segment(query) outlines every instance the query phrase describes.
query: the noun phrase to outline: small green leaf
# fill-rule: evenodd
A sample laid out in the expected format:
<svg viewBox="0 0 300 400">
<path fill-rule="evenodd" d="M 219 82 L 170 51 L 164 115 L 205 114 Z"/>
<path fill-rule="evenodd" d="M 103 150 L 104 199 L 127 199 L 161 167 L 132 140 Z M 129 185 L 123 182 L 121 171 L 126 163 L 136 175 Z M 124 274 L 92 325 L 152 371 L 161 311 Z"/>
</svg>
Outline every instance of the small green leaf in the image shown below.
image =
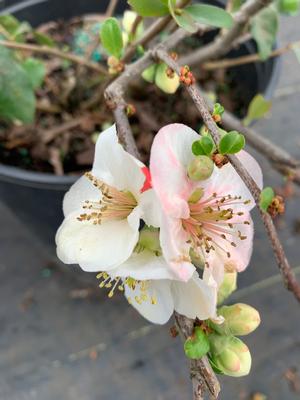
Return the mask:
<svg viewBox="0 0 300 400">
<path fill-rule="evenodd" d="M 280 12 L 291 16 L 294 16 L 298 14 L 300 6 L 300 0 L 279 0 L 277 4 L 278 4 L 278 8 Z"/>
<path fill-rule="evenodd" d="M 50 47 L 54 47 L 55 45 L 55 41 L 49 36 L 45 34 L 38 31 L 34 31 L 33 34 L 33 35 L 35 39 L 38 44 Z"/>
<path fill-rule="evenodd" d="M 223 106 L 219 103 L 215 103 L 214 106 L 213 111 L 213 115 L 218 115 L 222 116 L 225 110 Z"/>
<path fill-rule="evenodd" d="M 272 201 L 275 195 L 274 190 L 270 187 L 266 187 L 261 191 L 260 198 L 260 207 L 265 213 L 272 202 Z"/>
<path fill-rule="evenodd" d="M 272 5 L 265 8 L 261 11 L 253 18 L 251 26 L 251 33 L 257 44 L 260 57 L 262 60 L 266 60 L 270 55 L 272 51 L 273 46 L 275 42 L 276 36 L 278 29 L 278 15 L 276 9 Z"/>
<path fill-rule="evenodd" d="M 14 57 L 13 52 L 0 45 L 0 116 L 2 119 L 11 121 L 18 120 L 27 123 L 33 122 L 35 111 L 35 97 L 31 81 L 29 78 L 27 73 Z"/>
<path fill-rule="evenodd" d="M 184 345 L 184 348 L 186 356 L 191 359 L 199 359 L 209 352 L 210 347 L 208 338 L 207 336 L 200 327 L 196 327 L 193 336 L 187 339 Z"/>
<path fill-rule="evenodd" d="M 245 144 L 245 140 L 244 136 L 236 131 L 232 131 L 224 134 L 221 139 L 219 143 L 219 150 L 221 154 L 233 154 L 237 153 L 244 148 Z"/>
<path fill-rule="evenodd" d="M 168 0 L 128 0 L 129 5 L 141 16 L 144 17 L 156 17 L 163 16 L 169 14 L 168 4 Z"/>
<path fill-rule="evenodd" d="M 272 105 L 272 101 L 267 101 L 261 94 L 257 94 L 251 101 L 248 108 L 247 114 L 243 122 L 246 126 L 248 126 L 255 120 L 263 118 L 270 110 Z"/>
<path fill-rule="evenodd" d="M 15 17 L 9 14 L 7 15 L 1 15 L 0 18 L 0 24 L 6 31 L 12 35 L 16 30 L 19 27 L 20 23 Z"/>
<path fill-rule="evenodd" d="M 23 42 L 24 40 L 24 33 L 32 32 L 31 31 L 32 29 L 28 22 L 21 22 L 17 20 L 14 16 L 10 15 L 4 15 L 0 16 L 0 24 L 10 36 L 10 39 L 12 39 L 18 42 Z"/>
<path fill-rule="evenodd" d="M 202 136 L 199 140 L 195 141 L 192 145 L 192 150 L 193 154 L 197 156 L 200 155 L 205 155 L 209 156 L 213 151 L 215 147 L 214 144 L 214 143 L 211 137 L 211 136 L 206 135 L 208 136 Z"/>
<path fill-rule="evenodd" d="M 233 19 L 231 15 L 226 11 L 222 8 L 210 5 L 204 4 L 193 4 L 185 8 L 186 13 L 187 13 L 191 16 L 193 20 L 199 23 L 212 26 L 223 28 L 228 28 L 232 27 L 233 23 Z"/>
<path fill-rule="evenodd" d="M 41 86 L 42 83 L 44 79 L 46 73 L 46 69 L 44 63 L 34 58 L 29 57 L 22 64 L 22 65 L 24 69 L 27 73 L 30 80 L 32 84 L 33 89 L 36 89 Z"/>
<path fill-rule="evenodd" d="M 102 44 L 105 49 L 110 55 L 114 56 L 119 59 L 121 56 L 123 45 L 122 33 L 117 19 L 113 18 L 107 18 L 101 27 L 100 36 Z"/>
</svg>

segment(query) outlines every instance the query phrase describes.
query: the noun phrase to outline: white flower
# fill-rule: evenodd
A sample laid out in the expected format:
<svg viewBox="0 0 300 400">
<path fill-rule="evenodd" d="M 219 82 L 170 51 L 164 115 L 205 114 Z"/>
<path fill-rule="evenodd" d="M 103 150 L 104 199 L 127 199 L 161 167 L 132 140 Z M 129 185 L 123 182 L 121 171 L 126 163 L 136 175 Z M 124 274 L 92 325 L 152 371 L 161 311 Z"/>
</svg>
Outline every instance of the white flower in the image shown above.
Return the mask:
<svg viewBox="0 0 300 400">
<path fill-rule="evenodd" d="M 216 320 L 217 286 L 207 267 L 204 271 L 202 280 L 196 271 L 188 282 L 183 282 L 178 280 L 174 280 L 174 276 L 163 257 L 157 256 L 152 252 L 145 250 L 139 253 L 135 253 L 122 265 L 116 271 L 110 271 L 110 275 L 101 272 L 98 277 L 102 279 L 100 287 L 106 286 L 110 289 L 109 296 L 113 296 L 114 290 L 118 289 L 124 292 L 130 304 L 145 318 L 154 323 L 163 324 L 167 322 L 175 310 L 179 313 L 189 318 L 204 320 L 211 318 Z M 135 276 L 135 279 L 130 277 Z"/>
<path fill-rule="evenodd" d="M 63 207 L 65 218 L 56 235 L 57 255 L 65 264 L 79 264 L 84 271 L 108 271 L 116 268 L 130 257 L 137 243 L 139 236 L 140 219 L 144 220 L 148 225 L 157 226 L 159 213 L 156 208 L 157 204 L 156 197 L 153 190 L 142 191 L 145 183 L 144 165 L 127 153 L 118 142 L 115 125 L 100 134 L 96 146 L 94 164 L 91 172 L 80 178 L 71 188 L 64 198 Z"/>
<path fill-rule="evenodd" d="M 160 238 L 163 255 L 172 269 L 182 280 L 189 280 L 194 273 L 195 269 L 191 258 L 200 260 L 202 264 L 211 269 L 218 284 L 223 281 L 224 270 L 242 271 L 248 264 L 252 253 L 253 233 L 253 225 L 250 213 L 255 204 L 252 196 L 242 180 L 232 166 L 228 164 L 219 169 L 215 167 L 213 173 L 209 179 L 196 182 L 188 178 L 187 167 L 194 158 L 191 148 L 194 141 L 199 140 L 199 135 L 187 126 L 180 124 L 172 124 L 161 129 L 156 136 L 153 143 L 151 152 L 150 167 L 152 185 L 161 203 L 163 215 L 160 227 Z M 256 161 L 245 151 L 240 151 L 237 156 L 261 188 L 262 186 L 262 176 L 260 168 Z"/>
</svg>

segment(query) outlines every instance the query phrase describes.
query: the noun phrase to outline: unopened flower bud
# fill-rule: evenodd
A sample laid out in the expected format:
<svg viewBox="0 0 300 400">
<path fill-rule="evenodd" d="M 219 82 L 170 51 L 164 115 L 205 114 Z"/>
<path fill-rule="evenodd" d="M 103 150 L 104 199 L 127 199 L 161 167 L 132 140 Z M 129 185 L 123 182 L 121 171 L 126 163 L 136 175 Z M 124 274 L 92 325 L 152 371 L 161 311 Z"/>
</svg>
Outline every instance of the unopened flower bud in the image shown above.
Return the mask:
<svg viewBox="0 0 300 400">
<path fill-rule="evenodd" d="M 153 64 L 148 67 L 148 68 L 143 71 L 142 76 L 143 79 L 150 83 L 152 83 L 154 82 L 157 66 L 157 64 Z"/>
<path fill-rule="evenodd" d="M 236 290 L 237 286 L 237 272 L 227 272 L 229 273 L 225 273 L 223 282 L 222 283 L 218 291 L 218 304 L 222 304 L 225 300 L 227 298 Z"/>
<path fill-rule="evenodd" d="M 161 63 L 157 68 L 155 78 L 155 83 L 160 89 L 166 93 L 171 94 L 175 93 L 178 88 L 180 83 L 178 75 L 175 73 L 170 74 L 170 70 L 168 66 L 164 63 Z"/>
<path fill-rule="evenodd" d="M 230 334 L 240 336 L 247 335 L 254 331 L 258 327 L 260 323 L 260 315 L 256 309 L 246 304 L 238 303 L 231 306 L 225 306 L 221 307 L 218 311 L 218 316 L 223 316 L 225 320 L 223 324 L 216 326 L 216 330 L 220 333 L 226 334 Z"/>
<path fill-rule="evenodd" d="M 217 334 L 213 334 L 209 336 L 211 353 L 210 358 L 213 366 L 217 372 L 230 376 L 235 377 L 239 377 L 244 376 L 249 374 L 251 367 L 251 355 L 249 350 L 247 346 L 239 339 L 235 337 L 230 337 L 222 336 Z"/>
<path fill-rule="evenodd" d="M 209 157 L 201 155 L 196 157 L 192 160 L 188 166 L 188 175 L 191 180 L 195 181 L 199 181 L 208 179 L 212 174 L 214 169 L 214 163 Z"/>
</svg>

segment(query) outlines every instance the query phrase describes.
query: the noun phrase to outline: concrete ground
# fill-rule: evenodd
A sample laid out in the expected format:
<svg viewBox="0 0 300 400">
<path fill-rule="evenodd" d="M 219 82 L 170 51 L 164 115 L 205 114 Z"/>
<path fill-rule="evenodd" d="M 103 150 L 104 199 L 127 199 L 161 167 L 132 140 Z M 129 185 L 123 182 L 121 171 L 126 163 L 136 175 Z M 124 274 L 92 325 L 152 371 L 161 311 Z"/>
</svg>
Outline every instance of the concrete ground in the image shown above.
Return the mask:
<svg viewBox="0 0 300 400">
<path fill-rule="evenodd" d="M 95 278 L 74 268 L 63 266 L 42 246 L 5 206 L 0 203 L 1 226 L 0 237 L 0 400 L 113 400 L 179 400 L 191 398 L 191 391 L 185 359 L 179 339 L 171 339 L 168 333 L 168 327 L 151 325 L 144 320 L 119 295 L 108 301 L 104 292 L 98 290 Z M 300 398 L 300 308 L 290 293 L 285 290 L 277 272 L 277 267 L 263 228 L 255 214 L 256 230 L 253 259 L 247 271 L 240 275 L 239 289 L 231 300 L 246 302 L 260 309 L 262 320 L 261 328 L 245 339 L 253 353 L 253 367 L 250 375 L 244 379 L 222 378 L 222 390 L 221 399 L 250 399 L 254 393 L 261 393 L 273 400 L 291 400 Z M 299 114 L 300 92 L 300 66 L 292 53 L 284 57 L 282 73 L 273 103 L 272 118 L 256 123 L 257 130 L 286 148 L 295 156 L 300 158 Z M 300 218 L 299 201 L 299 189 L 288 202 L 285 221 L 278 221 L 282 239 L 292 265 L 296 267 L 300 265 L 300 237 L 294 229 L 296 220 Z M 300 31 L 300 17 L 291 19 L 283 18 L 279 40 L 282 44 L 299 39 Z M 270 169 L 269 164 L 258 156 L 264 170 L 266 184 L 276 186 L 283 184 L 281 177 Z"/>
</svg>

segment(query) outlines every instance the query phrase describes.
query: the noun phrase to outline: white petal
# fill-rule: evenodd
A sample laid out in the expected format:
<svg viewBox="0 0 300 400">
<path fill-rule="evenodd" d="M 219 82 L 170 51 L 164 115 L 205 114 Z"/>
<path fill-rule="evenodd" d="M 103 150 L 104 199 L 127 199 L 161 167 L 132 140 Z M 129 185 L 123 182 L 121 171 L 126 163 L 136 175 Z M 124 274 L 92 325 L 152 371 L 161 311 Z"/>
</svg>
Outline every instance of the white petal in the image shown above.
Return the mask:
<svg viewBox="0 0 300 400">
<path fill-rule="evenodd" d="M 102 195 L 100 190 L 94 186 L 92 184 L 88 178 L 83 176 L 76 181 L 65 195 L 63 202 L 63 210 L 65 217 L 73 212 L 77 211 L 79 216 L 81 212 L 82 206 L 85 200 L 95 201 L 99 201 L 101 199 Z"/>
<path fill-rule="evenodd" d="M 91 222 L 87 221 L 78 221 L 76 212 L 71 214 L 66 218 L 56 234 L 57 254 L 62 261 L 67 264 L 79 264 L 83 270 L 90 272 L 99 271 L 107 271 L 125 262 L 131 255 L 138 240 L 139 217 L 135 216 L 131 218 L 131 224 L 126 220 L 105 222 L 100 225 L 95 225 Z"/>
<path fill-rule="evenodd" d="M 252 177 L 260 189 L 264 188 L 263 187 L 263 176 L 262 171 L 257 161 L 247 152 L 243 150 L 236 154 L 238 159 L 242 162 L 243 165 Z"/>
<path fill-rule="evenodd" d="M 100 134 L 96 144 L 95 155 L 92 172 L 97 178 L 102 180 L 106 183 L 120 190 L 130 191 L 137 199 L 139 197 L 140 191 L 143 186 L 145 180 L 145 176 L 141 170 L 140 164 L 129 153 L 128 154 L 118 142 L 117 134 L 115 125 Z"/>
<path fill-rule="evenodd" d="M 171 296 L 170 283 L 172 281 L 166 280 L 155 280 L 146 282 L 147 286 L 147 292 L 148 300 L 138 303 L 135 299 L 136 296 L 141 297 L 140 285 L 136 286 L 135 290 L 130 289 L 126 284 L 125 289 L 125 296 L 129 299 L 131 304 L 142 316 L 150 321 L 150 322 L 158 324 L 163 324 L 167 322 L 171 316 L 173 312 L 174 308 L 172 294 Z M 151 304 L 151 298 L 155 298 L 156 304 Z"/>
<path fill-rule="evenodd" d="M 173 281 L 172 286 L 172 291 L 174 299 L 174 307 L 177 312 L 189 318 L 195 319 L 196 317 L 202 320 L 216 317 L 217 290 L 217 286 L 213 279 L 208 279 L 205 281 L 199 278 L 198 273 L 195 273 L 189 281 L 185 283 L 183 282 Z"/>
<path fill-rule="evenodd" d="M 177 275 L 180 280 L 187 281 L 191 278 L 195 270 L 195 268 L 189 260 L 190 259 L 189 254 L 190 246 L 187 242 L 188 237 L 182 226 L 181 220 L 179 220 L 167 217 L 164 213 L 162 215 L 160 233 L 160 241 L 163 254 L 173 273 Z"/>
<path fill-rule="evenodd" d="M 110 271 L 110 276 L 115 277 L 119 276 L 122 277 L 131 277 L 137 280 L 147 280 L 170 279 L 176 279 L 176 276 L 171 271 L 163 257 L 157 256 L 152 252 L 146 250 L 139 253 L 133 253 L 131 257 L 124 263 L 114 270 Z"/>
<path fill-rule="evenodd" d="M 161 217 L 162 211 L 160 203 L 156 194 L 154 190 L 153 189 L 149 189 L 141 194 L 139 200 L 139 207 L 141 208 L 142 212 L 142 216 L 141 218 L 145 221 L 146 225 L 156 227 L 160 227 L 161 221 Z"/>
<path fill-rule="evenodd" d="M 189 212 L 187 201 L 196 185 L 187 177 L 187 166 L 194 156 L 191 149 L 192 143 L 199 138 L 198 134 L 190 128 L 181 124 L 172 124 L 166 126 L 159 131 L 154 139 L 151 151 L 150 164 L 150 168 L 153 187 L 157 194 L 162 204 L 163 209 L 170 215 L 175 217 L 188 218 Z"/>
</svg>

